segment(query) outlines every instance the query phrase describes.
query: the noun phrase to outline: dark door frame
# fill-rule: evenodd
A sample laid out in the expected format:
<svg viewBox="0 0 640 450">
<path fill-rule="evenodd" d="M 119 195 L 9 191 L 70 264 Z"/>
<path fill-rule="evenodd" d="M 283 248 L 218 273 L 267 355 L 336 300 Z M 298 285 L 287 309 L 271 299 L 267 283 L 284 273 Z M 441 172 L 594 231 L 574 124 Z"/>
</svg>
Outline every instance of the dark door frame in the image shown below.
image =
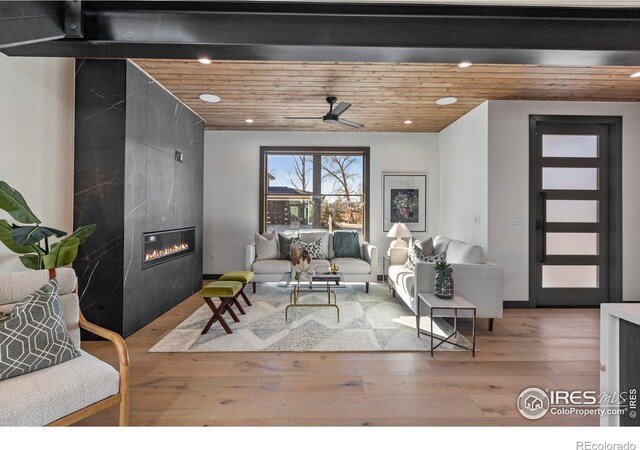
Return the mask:
<svg viewBox="0 0 640 450">
<path fill-rule="evenodd" d="M 609 279 L 608 302 L 622 302 L 622 121 L 622 116 L 606 116 L 530 115 L 529 138 L 529 255 L 529 306 L 534 309 L 537 305 L 537 272 L 534 260 L 537 253 L 535 220 L 538 197 L 538 192 L 531 188 L 531 181 L 537 176 L 536 169 L 537 157 L 536 152 L 537 134 L 538 126 L 542 124 L 583 124 L 606 125 L 609 129 L 609 174 L 608 178 L 609 222 Z"/>
</svg>

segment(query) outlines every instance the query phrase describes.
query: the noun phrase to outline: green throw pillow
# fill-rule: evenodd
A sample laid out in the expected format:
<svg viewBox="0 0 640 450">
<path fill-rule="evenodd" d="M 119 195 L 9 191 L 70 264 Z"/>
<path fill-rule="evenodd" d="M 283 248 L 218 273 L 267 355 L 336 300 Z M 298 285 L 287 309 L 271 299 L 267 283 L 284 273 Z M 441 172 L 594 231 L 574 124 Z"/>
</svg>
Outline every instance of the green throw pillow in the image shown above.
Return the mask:
<svg viewBox="0 0 640 450">
<path fill-rule="evenodd" d="M 291 245 L 299 241 L 299 236 L 294 236 L 288 237 L 284 235 L 279 233 L 278 235 L 279 245 L 279 259 L 284 260 L 290 260 L 291 249 Z"/>
<path fill-rule="evenodd" d="M 9 316 L 3 316 L 0 322 L 0 380 L 11 378 L 58 364 L 80 356 L 80 352 L 75 348 L 69 336 L 63 320 L 58 283 L 53 279 L 17 304 Z"/>
<path fill-rule="evenodd" d="M 336 231 L 334 235 L 333 243 L 335 258 L 361 258 L 359 238 L 358 232 L 354 231 Z"/>
</svg>

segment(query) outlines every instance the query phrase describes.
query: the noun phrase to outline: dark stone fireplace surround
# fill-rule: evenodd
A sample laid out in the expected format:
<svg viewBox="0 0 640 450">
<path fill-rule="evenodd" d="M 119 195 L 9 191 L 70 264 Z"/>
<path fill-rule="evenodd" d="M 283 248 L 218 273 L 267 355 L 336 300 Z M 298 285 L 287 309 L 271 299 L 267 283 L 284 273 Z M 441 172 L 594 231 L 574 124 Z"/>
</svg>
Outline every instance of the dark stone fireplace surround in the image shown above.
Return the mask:
<svg viewBox="0 0 640 450">
<path fill-rule="evenodd" d="M 97 222 L 98 230 L 81 249 L 74 267 L 79 277 L 79 290 L 82 312 L 91 321 L 128 336 L 197 291 L 202 285 L 203 159 L 204 123 L 201 119 L 134 64 L 124 60 L 76 60 L 76 76 L 74 210 L 74 226 Z M 194 229 L 194 251 L 143 269 L 143 233 L 188 229 Z M 184 155 L 182 162 L 176 161 L 175 151 Z"/>
</svg>

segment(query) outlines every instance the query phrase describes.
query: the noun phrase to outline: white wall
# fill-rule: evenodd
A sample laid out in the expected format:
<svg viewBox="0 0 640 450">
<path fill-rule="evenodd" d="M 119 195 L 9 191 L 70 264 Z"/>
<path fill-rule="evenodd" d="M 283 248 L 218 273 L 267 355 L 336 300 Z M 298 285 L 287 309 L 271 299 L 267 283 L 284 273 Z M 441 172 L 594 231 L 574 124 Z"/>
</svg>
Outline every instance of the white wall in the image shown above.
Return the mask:
<svg viewBox="0 0 640 450">
<path fill-rule="evenodd" d="M 488 259 L 503 266 L 505 300 L 520 301 L 528 300 L 528 203 L 529 181 L 529 114 L 565 115 L 606 115 L 623 116 L 623 300 L 640 300 L 640 279 L 637 275 L 640 264 L 640 239 L 637 234 L 640 221 L 640 123 L 640 103 L 504 101 L 489 101 L 489 202 Z M 524 225 L 512 225 L 514 216 L 524 218 Z"/>
<path fill-rule="evenodd" d="M 488 104 L 486 101 L 439 133 L 440 207 L 439 211 L 440 223 L 439 227 L 443 234 L 449 237 L 480 245 L 486 252 L 488 243 Z M 473 221 L 479 218 L 479 223 Z"/>
<path fill-rule="evenodd" d="M 45 225 L 69 232 L 72 228 L 73 210 L 74 86 L 74 60 L 70 58 L 11 58 L 0 53 L 0 178 L 22 193 L 31 208 Z M 0 273 L 25 270 L 15 255 L 0 243 Z M 11 218 L 4 213 L 0 212 L 0 218 Z"/>
<path fill-rule="evenodd" d="M 437 235 L 439 222 L 438 213 L 439 191 L 438 166 L 438 135 L 430 133 L 373 133 L 351 132 L 256 132 L 206 131 L 205 135 L 204 186 L 204 273 L 215 274 L 244 267 L 243 246 L 252 242 L 259 225 L 259 146 L 370 146 L 370 241 L 379 247 L 380 261 L 391 240 L 382 230 L 382 172 L 395 171 L 428 171 L 428 233 L 415 233 L 419 237 Z M 217 255 L 215 264 L 210 259 L 211 253 Z"/>
</svg>

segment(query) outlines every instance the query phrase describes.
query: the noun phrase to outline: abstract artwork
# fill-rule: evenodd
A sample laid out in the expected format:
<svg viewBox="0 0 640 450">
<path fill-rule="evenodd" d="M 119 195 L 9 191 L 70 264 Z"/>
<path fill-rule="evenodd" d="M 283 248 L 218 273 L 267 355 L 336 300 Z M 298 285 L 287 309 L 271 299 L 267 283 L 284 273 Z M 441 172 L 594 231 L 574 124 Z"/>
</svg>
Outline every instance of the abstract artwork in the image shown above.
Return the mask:
<svg viewBox="0 0 640 450">
<path fill-rule="evenodd" d="M 427 174 L 385 174 L 383 176 L 383 221 L 384 231 L 388 231 L 394 223 L 400 222 L 405 224 L 411 231 L 422 232 L 426 231 L 426 214 Z"/>
</svg>

